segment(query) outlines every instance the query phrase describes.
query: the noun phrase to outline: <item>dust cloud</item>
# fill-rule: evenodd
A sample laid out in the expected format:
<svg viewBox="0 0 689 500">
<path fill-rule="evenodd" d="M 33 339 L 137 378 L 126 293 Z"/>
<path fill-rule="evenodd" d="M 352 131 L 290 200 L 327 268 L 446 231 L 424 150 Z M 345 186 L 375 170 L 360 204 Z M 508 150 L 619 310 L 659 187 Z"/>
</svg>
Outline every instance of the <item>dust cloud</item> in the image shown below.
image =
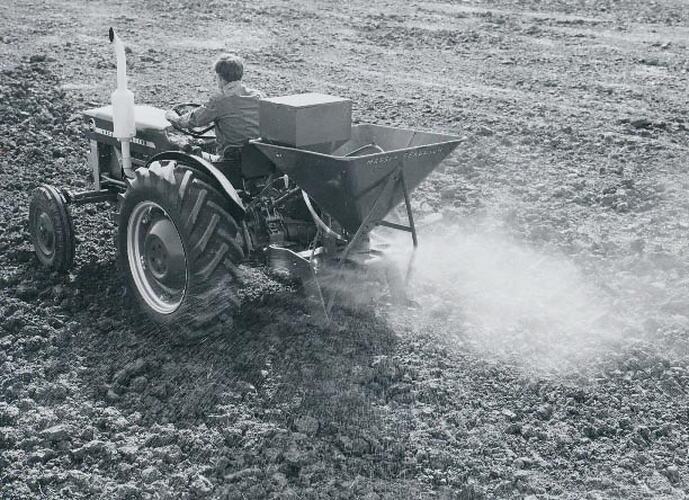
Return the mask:
<svg viewBox="0 0 689 500">
<path fill-rule="evenodd" d="M 622 339 L 625 328 L 625 315 L 620 313 L 619 306 L 572 262 L 564 256 L 550 255 L 498 232 L 479 229 L 443 226 L 441 230 L 422 231 L 420 237 L 422 242 L 413 259 L 410 282 L 411 296 L 420 306 L 414 314 L 414 328 L 425 331 L 431 330 L 461 344 L 466 344 L 489 357 L 494 357 L 540 372 L 555 372 L 579 370 L 589 362 L 614 349 Z M 409 261 L 409 253 L 397 251 L 393 257 L 403 269 Z M 392 247 L 409 247 L 409 242 L 403 241 Z"/>
</svg>

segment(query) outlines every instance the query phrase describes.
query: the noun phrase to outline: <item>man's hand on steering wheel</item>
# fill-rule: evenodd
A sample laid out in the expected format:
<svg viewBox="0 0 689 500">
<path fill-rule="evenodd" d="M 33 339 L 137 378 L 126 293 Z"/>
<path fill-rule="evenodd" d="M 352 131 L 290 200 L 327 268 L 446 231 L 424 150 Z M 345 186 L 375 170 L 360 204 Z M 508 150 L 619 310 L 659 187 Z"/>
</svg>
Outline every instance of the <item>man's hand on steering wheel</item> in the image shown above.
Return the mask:
<svg viewBox="0 0 689 500">
<path fill-rule="evenodd" d="M 196 138 L 207 139 L 213 139 L 214 135 L 205 135 L 216 126 L 212 123 L 208 126 L 196 127 L 191 127 L 183 119 L 184 115 L 201 106 L 197 104 L 187 103 L 178 105 L 165 113 L 165 117 L 175 129 L 182 133 Z"/>
<path fill-rule="evenodd" d="M 165 114 L 165 119 L 171 123 L 171 124 L 175 124 L 179 125 L 179 123 L 180 115 L 174 111 L 172 110 L 168 110 Z"/>
</svg>

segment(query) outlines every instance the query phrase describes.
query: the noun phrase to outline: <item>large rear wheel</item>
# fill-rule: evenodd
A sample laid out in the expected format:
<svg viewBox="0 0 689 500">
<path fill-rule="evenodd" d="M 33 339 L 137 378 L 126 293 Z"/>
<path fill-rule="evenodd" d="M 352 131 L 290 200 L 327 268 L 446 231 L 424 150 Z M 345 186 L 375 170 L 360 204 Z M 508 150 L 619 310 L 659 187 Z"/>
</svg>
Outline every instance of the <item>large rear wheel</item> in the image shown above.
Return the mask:
<svg viewBox="0 0 689 500">
<path fill-rule="evenodd" d="M 231 325 L 233 313 L 238 309 L 239 264 L 243 258 L 240 235 L 236 221 L 224 208 L 225 198 L 202 173 L 173 161 L 154 162 L 149 168 L 139 168 L 124 198 L 119 215 L 118 245 L 121 262 L 128 284 L 141 308 L 157 323 L 174 327 L 174 334 L 181 340 L 193 340 L 228 329 Z"/>
</svg>

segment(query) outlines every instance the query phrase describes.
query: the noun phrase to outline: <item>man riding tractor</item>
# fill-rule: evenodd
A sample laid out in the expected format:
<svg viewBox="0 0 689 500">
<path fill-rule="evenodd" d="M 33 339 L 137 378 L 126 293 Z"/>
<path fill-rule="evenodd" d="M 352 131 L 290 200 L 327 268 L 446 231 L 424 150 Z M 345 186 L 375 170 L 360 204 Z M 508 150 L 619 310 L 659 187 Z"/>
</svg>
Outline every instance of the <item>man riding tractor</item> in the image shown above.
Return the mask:
<svg viewBox="0 0 689 500">
<path fill-rule="evenodd" d="M 243 62 L 240 57 L 233 55 L 223 55 L 214 64 L 216 80 L 219 92 L 213 94 L 206 103 L 182 115 L 173 110 L 167 111 L 165 117 L 174 127 L 183 129 L 198 128 L 214 123 L 218 158 L 209 155 L 209 160 L 221 163 L 221 169 L 239 169 L 241 148 L 251 139 L 259 138 L 259 100 L 264 97 L 260 91 L 246 87 L 242 82 L 243 72 Z"/>
</svg>

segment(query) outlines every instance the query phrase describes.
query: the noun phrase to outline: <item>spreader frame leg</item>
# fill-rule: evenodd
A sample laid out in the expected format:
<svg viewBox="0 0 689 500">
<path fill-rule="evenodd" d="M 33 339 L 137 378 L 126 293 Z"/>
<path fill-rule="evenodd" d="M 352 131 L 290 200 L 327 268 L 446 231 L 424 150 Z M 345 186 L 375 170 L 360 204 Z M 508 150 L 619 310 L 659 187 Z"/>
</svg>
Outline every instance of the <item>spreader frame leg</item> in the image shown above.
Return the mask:
<svg viewBox="0 0 689 500">
<path fill-rule="evenodd" d="M 412 233 L 411 234 L 413 243 L 413 250 L 407 266 L 407 271 L 405 275 L 405 285 L 409 284 L 410 277 L 418 246 L 418 238 L 413 215 L 410 196 L 403 170 L 400 166 L 399 171 L 399 181 L 401 185 L 404 197 L 405 205 L 409 226 L 383 221 L 378 222 L 378 225 Z"/>
<path fill-rule="evenodd" d="M 411 206 L 411 201 L 403 170 L 400 166 L 395 172 L 397 175 L 397 179 L 401 185 L 403 194 L 408 221 L 408 226 L 401 224 L 394 223 L 382 220 L 377 222 L 378 225 L 402 231 L 410 232 L 411 234 L 414 247 L 418 247 L 418 238 Z"/>
<path fill-rule="evenodd" d="M 413 216 L 410 197 L 402 166 L 401 165 L 389 175 L 384 186 L 381 190 L 373 205 L 359 227 L 352 239 L 348 244 L 341 256 L 339 265 L 335 275 L 337 280 L 339 280 L 348 256 L 352 249 L 355 248 L 362 236 L 368 233 L 371 225 L 379 225 L 411 233 L 414 249 L 409 262 L 405 278 L 405 285 L 409 280 L 412 266 L 418 244 L 418 238 Z M 398 182 L 401 186 L 409 225 L 396 224 L 385 221 L 376 221 L 371 224 L 371 220 L 377 211 L 381 200 L 386 199 L 389 190 L 394 188 Z M 329 298 L 325 311 L 328 321 L 330 321 L 330 314 L 338 291 L 333 290 Z"/>
<path fill-rule="evenodd" d="M 356 245 L 363 235 L 367 234 L 371 224 L 370 222 L 376 212 L 378 207 L 390 188 L 399 180 L 402 173 L 401 166 L 390 174 L 384 186 L 381 190 L 373 205 L 342 254 L 340 258 L 340 262 L 337 270 L 335 274 L 337 282 L 341 275 L 348 256 L 350 252 Z M 330 321 L 330 315 L 337 293 L 334 289 L 329 298 L 326 310 L 326 315 Z M 378 224 L 377 221 L 374 225 Z"/>
<path fill-rule="evenodd" d="M 401 171 L 400 182 L 402 185 L 409 226 L 409 230 L 411 233 L 414 247 L 407 266 L 407 271 L 405 275 L 405 285 L 408 285 L 410 279 L 414 261 L 416 256 L 416 251 L 418 247 L 418 238 L 414 221 L 410 197 L 403 171 Z"/>
<path fill-rule="evenodd" d="M 411 202 L 410 197 L 403 170 L 400 168 L 399 180 L 403 190 L 405 204 L 409 225 L 409 229 L 412 235 L 413 245 L 415 249 L 418 247 L 418 239 L 411 206 Z"/>
</svg>

